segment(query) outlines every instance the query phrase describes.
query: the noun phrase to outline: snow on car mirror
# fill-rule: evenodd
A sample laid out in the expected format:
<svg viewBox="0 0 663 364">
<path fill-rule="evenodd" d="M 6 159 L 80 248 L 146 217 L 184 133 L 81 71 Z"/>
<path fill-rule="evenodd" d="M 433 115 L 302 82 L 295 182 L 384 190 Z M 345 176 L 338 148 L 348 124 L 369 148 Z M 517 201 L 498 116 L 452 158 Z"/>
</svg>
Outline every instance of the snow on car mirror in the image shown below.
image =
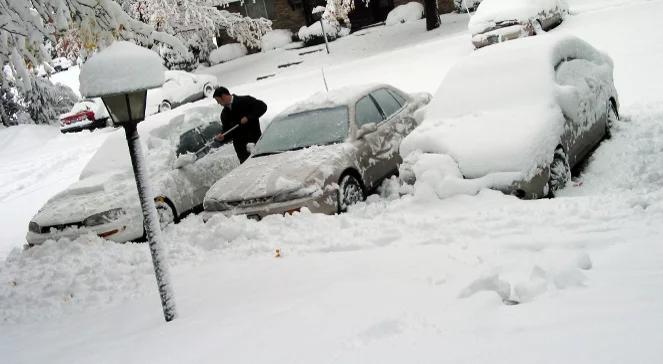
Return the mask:
<svg viewBox="0 0 663 364">
<path fill-rule="evenodd" d="M 377 124 L 375 123 L 368 123 L 366 124 L 361 126 L 357 132 L 357 139 L 360 139 L 367 135 L 377 131 Z"/>
<path fill-rule="evenodd" d="M 255 154 L 256 149 L 255 145 L 256 147 L 255 143 L 248 143 L 246 147 L 248 152 L 252 155 Z"/>
<path fill-rule="evenodd" d="M 189 153 L 185 153 L 187 154 L 182 154 L 178 156 L 174 162 L 173 168 L 178 169 L 179 169 L 191 164 L 192 164 L 196 161 L 196 157 L 195 154 Z"/>
</svg>

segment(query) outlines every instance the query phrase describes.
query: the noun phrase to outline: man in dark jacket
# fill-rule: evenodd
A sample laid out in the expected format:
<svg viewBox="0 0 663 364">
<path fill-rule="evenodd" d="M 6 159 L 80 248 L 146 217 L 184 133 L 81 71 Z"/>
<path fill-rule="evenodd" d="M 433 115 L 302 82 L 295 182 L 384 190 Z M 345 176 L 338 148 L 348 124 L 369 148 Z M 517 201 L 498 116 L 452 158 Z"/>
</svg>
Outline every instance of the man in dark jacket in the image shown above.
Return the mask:
<svg viewBox="0 0 663 364">
<path fill-rule="evenodd" d="M 223 106 L 221 117 L 223 132 L 215 137 L 216 141 L 232 140 L 235 150 L 241 164 L 251 155 L 247 148 L 247 143 L 256 143 L 261 135 L 259 119 L 267 110 L 267 105 L 262 101 L 250 96 L 240 96 L 231 94 L 227 88 L 223 87 L 219 87 L 215 91 L 213 96 L 219 105 Z M 234 130 L 230 129 L 237 126 Z"/>
</svg>

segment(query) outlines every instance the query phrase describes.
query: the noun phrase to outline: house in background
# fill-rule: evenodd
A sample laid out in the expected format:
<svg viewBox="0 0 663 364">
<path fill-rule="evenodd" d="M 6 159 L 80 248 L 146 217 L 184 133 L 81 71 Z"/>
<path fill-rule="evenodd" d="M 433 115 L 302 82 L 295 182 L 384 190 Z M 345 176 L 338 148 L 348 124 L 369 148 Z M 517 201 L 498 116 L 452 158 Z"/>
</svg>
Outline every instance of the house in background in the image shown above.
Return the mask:
<svg viewBox="0 0 663 364">
<path fill-rule="evenodd" d="M 297 33 L 302 26 L 310 26 L 315 20 L 312 15 L 312 10 L 318 6 L 325 6 L 326 0 L 244 0 L 243 5 L 240 0 L 234 0 L 221 9 L 255 18 L 261 17 L 272 20 L 272 29 L 288 29 Z M 385 21 L 388 14 L 394 7 L 413 1 L 419 2 L 423 4 L 423 0 L 370 0 L 367 5 L 364 0 L 355 0 L 355 8 L 349 15 L 353 32 L 367 26 Z M 454 9 L 453 0 L 438 0 L 440 13 L 448 13 Z M 217 40 L 218 45 L 236 42 L 226 35 Z"/>
</svg>

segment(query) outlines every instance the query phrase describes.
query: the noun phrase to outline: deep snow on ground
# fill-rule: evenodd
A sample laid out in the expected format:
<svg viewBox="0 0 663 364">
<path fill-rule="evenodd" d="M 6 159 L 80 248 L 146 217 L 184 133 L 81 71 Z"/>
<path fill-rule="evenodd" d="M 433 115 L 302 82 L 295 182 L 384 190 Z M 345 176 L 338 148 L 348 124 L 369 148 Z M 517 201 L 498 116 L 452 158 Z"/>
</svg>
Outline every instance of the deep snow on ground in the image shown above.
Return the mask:
<svg viewBox="0 0 663 364">
<path fill-rule="evenodd" d="M 558 30 L 577 34 L 615 58 L 615 81 L 622 101 L 622 117 L 611 138 L 600 145 L 573 184 L 554 200 L 523 201 L 491 191 L 439 200 L 419 189 L 399 198 L 396 182 L 386 183 L 381 193 L 340 216 L 301 214 L 285 217 L 275 216 L 256 222 L 241 217 L 215 218 L 204 224 L 199 216 L 192 216 L 164 231 L 180 317 L 167 325 L 163 322 L 146 244 L 113 244 L 91 236 L 71 241 L 52 242 L 26 251 L 14 248 L 0 268 L 0 356 L 9 363 L 74 362 L 245 362 L 357 363 L 412 362 L 449 363 L 618 362 L 658 363 L 663 355 L 661 327 L 663 248 L 661 244 L 663 209 L 663 72 L 656 66 L 663 58 L 657 15 L 663 13 L 663 1 L 570 1 L 573 16 Z M 103 132 L 59 136 L 55 130 L 34 128 L 0 130 L 0 138 L 16 141 L 36 139 L 21 152 L 0 153 L 2 173 L 0 207 L 4 211 L 33 206 L 74 179 Z M 408 91 L 434 91 L 440 81 L 430 78 L 431 67 L 442 77 L 450 65 L 470 50 L 468 32 L 451 27 L 448 34 L 442 29 L 438 38 L 416 38 L 412 46 L 393 44 L 365 59 L 349 57 L 329 68 L 338 85 L 376 79 L 394 83 Z M 318 90 L 309 84 L 314 68 L 236 87 L 241 91 L 260 93 L 275 109 Z M 27 222 L 2 220 L 3 236 L 24 234 Z M 49 186 L 12 201 L 7 197 L 29 190 L 19 185 Z M 367 53 L 378 47 L 374 38 L 366 38 Z M 412 24 L 373 30 L 374 36 Z M 360 41 L 353 41 L 355 54 L 361 54 Z M 13 238 L 6 248 L 23 244 Z M 6 139 L 19 131 L 27 135 Z M 283 257 L 274 258 L 276 248 Z"/>
</svg>

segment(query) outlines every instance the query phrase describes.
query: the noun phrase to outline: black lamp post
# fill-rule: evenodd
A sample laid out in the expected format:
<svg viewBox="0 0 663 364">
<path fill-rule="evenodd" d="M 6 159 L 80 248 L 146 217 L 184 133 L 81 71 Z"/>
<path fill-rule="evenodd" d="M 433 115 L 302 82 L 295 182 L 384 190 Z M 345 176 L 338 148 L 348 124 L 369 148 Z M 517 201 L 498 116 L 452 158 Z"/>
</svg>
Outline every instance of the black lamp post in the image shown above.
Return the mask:
<svg viewBox="0 0 663 364">
<path fill-rule="evenodd" d="M 140 90 L 126 93 L 102 96 L 103 101 L 115 125 L 119 125 L 124 128 L 139 196 L 144 218 L 144 227 L 149 245 L 165 319 L 168 323 L 176 317 L 176 308 L 164 255 L 161 245 L 161 231 L 158 217 L 147 175 L 147 168 L 141 146 L 137 126 L 138 122 L 143 121 L 145 116 L 147 90 Z"/>
<path fill-rule="evenodd" d="M 175 301 L 170 282 L 169 275 L 161 242 L 161 230 L 152 192 L 148 179 L 148 172 L 137 129 L 137 124 L 145 119 L 147 89 L 162 86 L 164 79 L 162 60 L 151 51 L 128 42 L 116 42 L 111 46 L 90 58 L 81 68 L 81 94 L 87 97 L 101 97 L 115 125 L 124 127 L 144 219 L 144 227 L 150 250 L 165 319 L 168 323 L 176 317 Z"/>
</svg>

